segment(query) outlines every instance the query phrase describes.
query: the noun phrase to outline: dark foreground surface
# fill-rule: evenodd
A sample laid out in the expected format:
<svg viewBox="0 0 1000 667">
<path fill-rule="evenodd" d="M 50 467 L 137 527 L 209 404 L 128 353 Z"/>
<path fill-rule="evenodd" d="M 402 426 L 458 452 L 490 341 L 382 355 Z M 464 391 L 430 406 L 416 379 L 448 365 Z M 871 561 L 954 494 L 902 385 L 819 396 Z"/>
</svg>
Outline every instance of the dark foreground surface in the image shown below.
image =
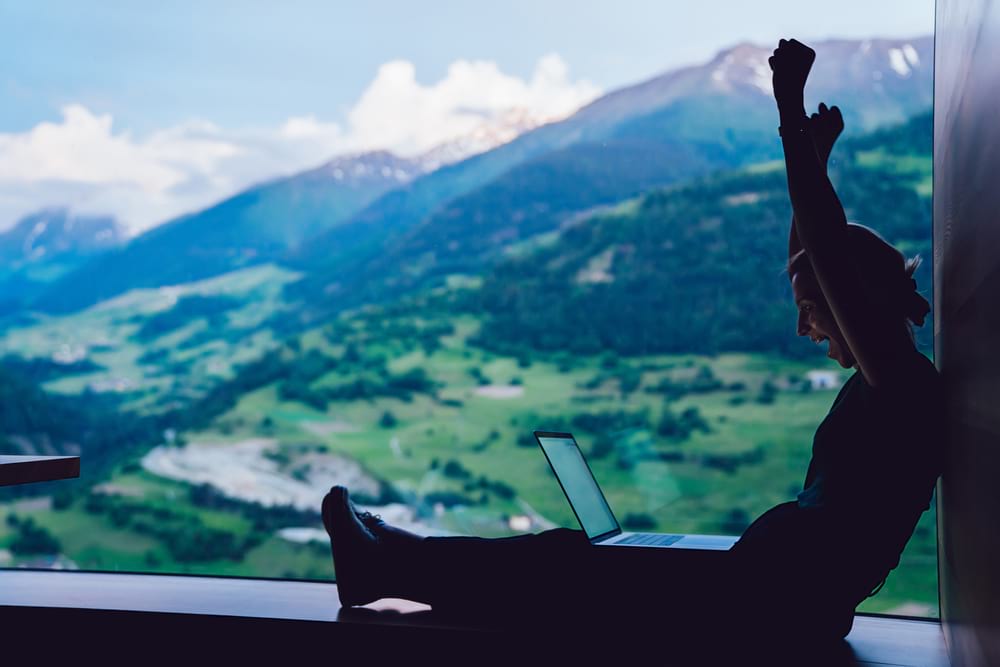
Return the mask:
<svg viewBox="0 0 1000 667">
<path fill-rule="evenodd" d="M 621 658 L 623 653 L 655 659 L 657 664 L 931 665 L 948 665 L 939 623 L 859 616 L 846 642 L 800 647 L 794 638 L 777 632 L 754 646 L 734 645 L 726 628 L 709 628 L 705 638 L 675 637 L 666 626 L 655 636 L 641 636 L 616 622 L 614 610 L 587 630 L 554 622 L 548 627 L 521 627 L 514 618 L 505 628 L 472 625 L 459 619 L 441 617 L 423 605 L 386 599 L 367 608 L 341 609 L 334 585 L 325 583 L 146 575 L 8 570 L 0 572 L 0 625 L 4 630 L 5 657 L 93 658 L 106 662 L 130 662 L 222 659 L 250 663 L 318 661 L 334 664 L 384 664 L 407 660 L 433 661 L 439 664 L 578 659 L 589 665 L 596 658 Z"/>
</svg>

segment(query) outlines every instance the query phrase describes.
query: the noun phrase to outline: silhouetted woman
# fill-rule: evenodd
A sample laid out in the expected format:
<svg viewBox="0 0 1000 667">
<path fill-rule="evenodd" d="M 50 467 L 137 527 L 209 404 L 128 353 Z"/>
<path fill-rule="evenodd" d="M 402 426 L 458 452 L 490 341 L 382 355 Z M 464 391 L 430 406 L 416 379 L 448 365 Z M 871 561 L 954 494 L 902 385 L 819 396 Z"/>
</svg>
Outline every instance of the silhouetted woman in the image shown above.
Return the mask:
<svg viewBox="0 0 1000 667">
<path fill-rule="evenodd" d="M 603 624 L 616 620 L 661 629 L 671 638 L 692 630 L 719 627 L 723 638 L 742 628 L 755 635 L 773 629 L 785 639 L 842 637 L 850 630 L 855 607 L 878 587 L 894 567 L 922 512 L 927 509 L 939 470 L 939 450 L 943 441 L 939 379 L 933 364 L 915 348 L 909 322 L 922 324 L 930 306 L 917 292 L 912 276 L 916 266 L 869 229 L 847 223 L 844 210 L 827 176 L 826 161 L 843 124 L 838 108 L 822 106 L 810 119 L 804 111 L 803 90 L 816 53 L 800 42 L 782 40 L 770 60 L 793 213 L 788 270 L 798 311 L 797 334 L 829 346 L 828 356 L 845 368 L 855 368 L 816 433 L 803 491 L 792 501 L 773 507 L 752 523 L 729 553 L 592 547 L 580 531 L 561 529 L 509 538 L 425 538 L 391 527 L 372 515 L 356 513 L 344 488 L 334 487 L 323 501 L 323 520 L 330 535 L 341 603 L 350 607 L 385 597 L 409 598 L 469 617 L 477 614 L 501 622 L 589 618 Z"/>
</svg>

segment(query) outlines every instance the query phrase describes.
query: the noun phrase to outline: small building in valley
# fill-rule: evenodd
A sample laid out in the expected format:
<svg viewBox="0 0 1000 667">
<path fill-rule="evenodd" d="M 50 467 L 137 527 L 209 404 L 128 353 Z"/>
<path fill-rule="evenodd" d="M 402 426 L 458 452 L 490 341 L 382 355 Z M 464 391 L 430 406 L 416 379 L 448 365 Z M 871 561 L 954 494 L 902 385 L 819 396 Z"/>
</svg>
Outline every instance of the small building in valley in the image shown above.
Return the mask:
<svg viewBox="0 0 1000 667">
<path fill-rule="evenodd" d="M 837 372 L 826 370 L 811 370 L 806 373 L 806 377 L 810 384 L 812 390 L 829 390 L 839 388 L 840 384 Z"/>
</svg>

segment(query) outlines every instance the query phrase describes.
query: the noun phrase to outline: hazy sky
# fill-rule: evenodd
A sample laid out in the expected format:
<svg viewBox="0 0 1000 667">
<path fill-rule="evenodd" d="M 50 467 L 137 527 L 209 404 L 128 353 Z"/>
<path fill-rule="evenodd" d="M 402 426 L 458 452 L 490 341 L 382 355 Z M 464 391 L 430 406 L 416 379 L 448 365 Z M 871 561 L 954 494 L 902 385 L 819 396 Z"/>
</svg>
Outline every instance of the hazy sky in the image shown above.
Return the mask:
<svg viewBox="0 0 1000 667">
<path fill-rule="evenodd" d="M 836 3 L 783 0 L 613 0 L 507 0 L 503 2 L 350 0 L 316 2 L 294 1 L 105 2 L 0 0 L 0 229 L 34 206 L 63 204 L 94 211 L 109 209 L 137 229 L 273 174 L 293 172 L 336 153 L 379 146 L 415 153 L 509 106 L 523 107 L 544 118 L 562 115 L 604 91 L 648 77 L 678 65 L 704 61 L 721 48 L 746 40 L 770 45 L 780 36 L 796 36 L 806 41 L 828 37 L 917 36 L 933 31 L 933 0 L 841 0 Z"/>
</svg>

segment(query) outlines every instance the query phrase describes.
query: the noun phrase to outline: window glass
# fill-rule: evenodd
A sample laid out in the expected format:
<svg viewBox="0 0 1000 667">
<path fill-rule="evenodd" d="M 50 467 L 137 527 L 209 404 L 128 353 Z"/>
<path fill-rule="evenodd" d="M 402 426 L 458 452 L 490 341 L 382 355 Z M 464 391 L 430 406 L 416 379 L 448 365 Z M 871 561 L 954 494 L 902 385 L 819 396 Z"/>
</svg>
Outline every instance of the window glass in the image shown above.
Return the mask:
<svg viewBox="0 0 1000 667">
<path fill-rule="evenodd" d="M 847 127 L 830 160 L 830 173 L 851 219 L 874 227 L 905 253 L 925 258 L 915 277 L 929 299 L 933 2 L 841 3 L 826 10 L 776 0 L 763 3 L 705 2 L 683 7 L 626 1 L 583 9 L 575 2 L 421 6 L 401 2 L 349 8 L 320 3 L 264 8 L 215 4 L 98 8 L 69 3 L 11 6 L 0 30 L 8 56 L 0 62 L 0 392 L 0 453 L 82 454 L 80 480 L 0 489 L 0 566 L 332 579 L 333 573 L 318 505 L 331 484 L 346 484 L 359 506 L 418 533 L 499 536 L 577 524 L 531 433 L 535 429 L 573 432 L 623 529 L 737 535 L 761 512 L 801 492 L 815 431 L 849 374 L 826 357 L 826 346 L 795 335 L 797 310 L 784 272 L 790 214 L 767 59 L 779 36 L 799 36 L 819 52 L 805 102 L 841 105 Z M 935 523 L 932 511 L 923 516 L 896 572 L 864 610 L 937 615 Z M 931 354 L 930 322 L 916 333 L 921 350 Z"/>
</svg>

